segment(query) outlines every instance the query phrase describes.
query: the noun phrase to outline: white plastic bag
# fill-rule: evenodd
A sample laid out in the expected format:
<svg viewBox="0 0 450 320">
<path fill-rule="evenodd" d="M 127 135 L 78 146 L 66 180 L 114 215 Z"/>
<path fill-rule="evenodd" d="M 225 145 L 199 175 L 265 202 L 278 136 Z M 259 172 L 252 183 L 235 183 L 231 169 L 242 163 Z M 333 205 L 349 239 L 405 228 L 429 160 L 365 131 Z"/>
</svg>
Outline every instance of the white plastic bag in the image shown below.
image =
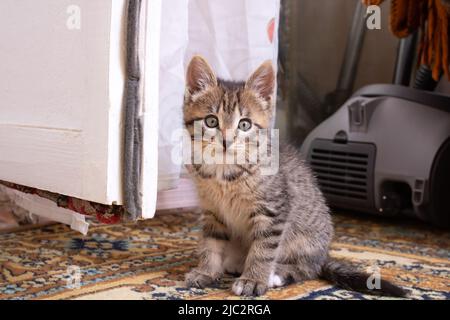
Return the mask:
<svg viewBox="0 0 450 320">
<path fill-rule="evenodd" d="M 159 114 L 158 181 L 158 190 L 164 190 L 172 188 L 176 186 L 181 171 L 181 167 L 179 163 L 174 163 L 171 159 L 172 150 L 176 147 L 177 142 L 172 140 L 172 134 L 177 130 L 182 129 L 182 110 L 185 82 L 184 59 L 188 41 L 188 0 L 163 0 L 162 3 L 160 59 L 159 98 Z"/>
<path fill-rule="evenodd" d="M 228 80 L 245 80 L 263 61 L 271 59 L 276 67 L 278 52 L 278 25 L 280 0 L 189 0 L 189 43 L 186 58 L 187 64 L 193 55 L 199 54 L 206 58 L 219 77 Z"/>
<path fill-rule="evenodd" d="M 158 185 L 158 191 L 170 189 L 176 187 L 182 168 L 180 164 L 172 161 L 171 155 L 174 149 L 178 147 L 177 142 L 172 140 L 172 134 L 182 127 L 182 109 L 185 81 L 185 68 L 193 55 L 199 54 L 206 58 L 220 78 L 231 80 L 245 80 L 263 61 L 271 59 L 276 67 L 278 51 L 278 38 L 277 34 L 280 0 L 163 0 L 162 4 L 161 27 L 159 111 Z"/>
</svg>

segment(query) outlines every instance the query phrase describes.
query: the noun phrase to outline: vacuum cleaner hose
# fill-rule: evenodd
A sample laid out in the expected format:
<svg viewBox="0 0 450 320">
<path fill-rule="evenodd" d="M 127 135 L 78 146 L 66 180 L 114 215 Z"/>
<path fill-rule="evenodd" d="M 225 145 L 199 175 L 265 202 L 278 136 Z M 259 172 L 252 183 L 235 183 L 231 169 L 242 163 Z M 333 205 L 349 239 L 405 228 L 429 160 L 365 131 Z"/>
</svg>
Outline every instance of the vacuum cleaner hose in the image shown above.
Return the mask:
<svg viewBox="0 0 450 320">
<path fill-rule="evenodd" d="M 413 88 L 414 87 L 416 89 L 428 91 L 434 91 L 438 83 L 438 82 L 433 79 L 432 74 L 432 70 L 426 65 L 421 65 L 418 69 L 416 73 L 416 75 Z"/>
</svg>

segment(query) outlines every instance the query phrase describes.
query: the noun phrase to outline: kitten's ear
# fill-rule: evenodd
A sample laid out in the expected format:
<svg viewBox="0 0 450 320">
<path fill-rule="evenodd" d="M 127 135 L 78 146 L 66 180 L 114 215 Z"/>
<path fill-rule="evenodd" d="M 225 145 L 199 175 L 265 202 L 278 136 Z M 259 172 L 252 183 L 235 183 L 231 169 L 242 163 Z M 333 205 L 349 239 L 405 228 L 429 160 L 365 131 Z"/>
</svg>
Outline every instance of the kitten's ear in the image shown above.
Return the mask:
<svg viewBox="0 0 450 320">
<path fill-rule="evenodd" d="M 271 60 L 267 60 L 259 66 L 257 70 L 251 75 L 247 81 L 245 86 L 249 89 L 254 91 L 261 97 L 266 100 L 270 100 L 274 94 L 275 86 L 275 72 Z"/>
<path fill-rule="evenodd" d="M 190 94 L 202 91 L 209 87 L 213 87 L 217 85 L 217 79 L 208 63 L 207 63 L 205 59 L 200 56 L 194 56 L 191 60 L 189 64 L 187 69 L 186 82 L 187 88 Z"/>
</svg>

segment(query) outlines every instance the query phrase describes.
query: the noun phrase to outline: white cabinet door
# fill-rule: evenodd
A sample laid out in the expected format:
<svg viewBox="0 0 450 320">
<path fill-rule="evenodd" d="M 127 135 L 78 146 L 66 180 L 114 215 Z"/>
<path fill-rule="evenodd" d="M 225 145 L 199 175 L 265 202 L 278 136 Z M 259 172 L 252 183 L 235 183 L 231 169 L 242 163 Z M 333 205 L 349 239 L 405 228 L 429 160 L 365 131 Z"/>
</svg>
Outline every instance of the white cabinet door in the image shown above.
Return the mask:
<svg viewBox="0 0 450 320">
<path fill-rule="evenodd" d="M 0 8 L 0 180 L 11 182 L 105 204 L 122 204 L 121 177 L 122 106 L 124 82 L 124 42 L 126 9 L 125 0 L 102 1 L 82 0 L 69 1 L 61 0 L 1 0 Z"/>
</svg>

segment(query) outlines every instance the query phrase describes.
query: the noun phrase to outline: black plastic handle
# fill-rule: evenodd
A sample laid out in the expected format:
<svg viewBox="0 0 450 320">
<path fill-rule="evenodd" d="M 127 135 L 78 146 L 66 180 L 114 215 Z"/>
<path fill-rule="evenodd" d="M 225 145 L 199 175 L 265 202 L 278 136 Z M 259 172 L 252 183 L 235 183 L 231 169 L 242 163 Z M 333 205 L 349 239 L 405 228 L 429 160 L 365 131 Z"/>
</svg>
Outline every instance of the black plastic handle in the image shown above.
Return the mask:
<svg viewBox="0 0 450 320">
<path fill-rule="evenodd" d="M 406 100 L 419 103 L 425 105 L 438 109 L 445 112 L 450 112 L 450 96 L 438 93 L 420 90 L 399 85 L 379 84 L 374 85 L 370 85 L 362 88 L 354 93 L 352 97 L 356 97 L 360 96 L 367 97 L 392 97 Z"/>
</svg>

